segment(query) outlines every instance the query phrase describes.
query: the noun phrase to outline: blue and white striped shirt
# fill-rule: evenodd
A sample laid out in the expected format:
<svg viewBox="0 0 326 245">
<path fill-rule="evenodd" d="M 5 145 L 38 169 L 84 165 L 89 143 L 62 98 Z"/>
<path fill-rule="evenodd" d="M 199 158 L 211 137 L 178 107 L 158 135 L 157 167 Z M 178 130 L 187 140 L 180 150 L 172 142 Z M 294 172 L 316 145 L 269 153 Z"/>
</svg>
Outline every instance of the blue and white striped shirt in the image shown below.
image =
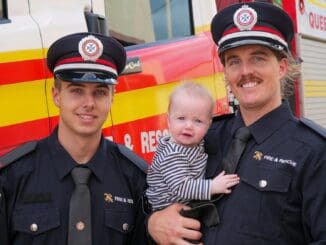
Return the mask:
<svg viewBox="0 0 326 245">
<path fill-rule="evenodd" d="M 170 136 L 164 136 L 159 139 L 158 147 L 153 159 L 152 164 L 148 171 L 147 179 L 148 187 L 146 194 L 153 210 L 161 209 L 175 202 L 186 204 L 191 200 L 210 200 L 211 180 L 209 179 L 204 179 L 206 167 L 207 154 L 204 151 L 204 142 L 202 141 L 199 145 L 192 147 L 186 147 L 178 144 L 170 140 Z"/>
</svg>

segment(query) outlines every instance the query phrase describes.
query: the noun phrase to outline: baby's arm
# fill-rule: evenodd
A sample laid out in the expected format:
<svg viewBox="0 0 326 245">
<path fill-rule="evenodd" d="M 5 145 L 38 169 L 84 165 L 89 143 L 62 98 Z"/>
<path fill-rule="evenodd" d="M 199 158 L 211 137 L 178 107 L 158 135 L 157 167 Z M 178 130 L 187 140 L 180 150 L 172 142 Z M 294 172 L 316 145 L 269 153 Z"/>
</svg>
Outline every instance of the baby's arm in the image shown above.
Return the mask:
<svg viewBox="0 0 326 245">
<path fill-rule="evenodd" d="M 235 174 L 225 174 L 225 171 L 222 171 L 221 173 L 212 180 L 211 191 L 211 195 L 215 194 L 219 194 L 223 193 L 227 194 L 231 193 L 231 189 L 230 188 L 234 186 L 240 182 L 240 178 Z"/>
</svg>

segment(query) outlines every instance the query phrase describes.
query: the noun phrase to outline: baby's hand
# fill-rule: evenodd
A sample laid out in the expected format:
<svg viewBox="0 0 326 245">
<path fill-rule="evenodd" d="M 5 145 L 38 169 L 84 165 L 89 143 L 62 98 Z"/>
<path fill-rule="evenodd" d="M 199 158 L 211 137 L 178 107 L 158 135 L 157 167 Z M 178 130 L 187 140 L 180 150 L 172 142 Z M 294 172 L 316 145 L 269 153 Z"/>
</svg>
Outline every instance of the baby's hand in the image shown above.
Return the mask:
<svg viewBox="0 0 326 245">
<path fill-rule="evenodd" d="M 231 189 L 230 188 L 234 186 L 240 182 L 240 178 L 235 174 L 225 174 L 225 171 L 222 171 L 221 173 L 212 180 L 212 183 L 211 194 L 219 194 L 223 193 L 227 194 L 231 193 Z"/>
</svg>

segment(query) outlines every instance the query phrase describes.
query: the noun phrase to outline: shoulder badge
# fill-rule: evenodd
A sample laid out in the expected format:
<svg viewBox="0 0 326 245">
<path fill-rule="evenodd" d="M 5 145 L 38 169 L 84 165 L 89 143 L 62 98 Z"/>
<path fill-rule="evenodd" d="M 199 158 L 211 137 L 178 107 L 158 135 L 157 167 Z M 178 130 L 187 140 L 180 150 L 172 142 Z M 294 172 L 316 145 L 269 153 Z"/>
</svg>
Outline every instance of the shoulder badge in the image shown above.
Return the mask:
<svg viewBox="0 0 326 245">
<path fill-rule="evenodd" d="M 20 146 L 6 154 L 1 157 L 0 158 L 0 170 L 5 167 L 9 165 L 20 158 L 29 153 L 35 150 L 35 149 L 37 145 L 37 141 L 30 141 Z"/>
<path fill-rule="evenodd" d="M 326 138 L 326 129 L 321 126 L 317 124 L 311 120 L 302 117 L 301 119 L 300 117 L 300 122 L 302 123 L 313 130 L 314 131 L 320 135 L 324 138 Z"/>
<path fill-rule="evenodd" d="M 145 173 L 147 173 L 147 170 L 148 166 L 147 162 L 136 154 L 131 150 L 125 146 L 121 144 L 117 144 L 119 150 L 122 155 L 123 155 L 136 165 L 137 167 Z"/>
</svg>

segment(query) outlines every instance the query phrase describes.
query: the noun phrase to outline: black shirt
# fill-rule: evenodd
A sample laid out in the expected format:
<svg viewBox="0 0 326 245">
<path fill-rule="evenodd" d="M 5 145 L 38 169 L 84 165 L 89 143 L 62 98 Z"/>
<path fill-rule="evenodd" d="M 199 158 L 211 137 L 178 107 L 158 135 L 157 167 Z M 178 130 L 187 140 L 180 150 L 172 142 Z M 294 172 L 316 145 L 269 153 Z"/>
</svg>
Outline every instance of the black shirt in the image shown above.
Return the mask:
<svg viewBox="0 0 326 245">
<path fill-rule="evenodd" d="M 239 163 L 236 173 L 240 176 L 240 184 L 234 187 L 230 195 L 226 195 L 216 204 L 222 222 L 217 226 L 204 230 L 204 244 L 250 245 L 283 245 L 326 244 L 326 153 L 325 128 L 318 132 L 293 117 L 287 104 L 283 102 L 281 106 L 266 115 L 253 124 L 249 126 L 252 136 Z M 234 115 L 215 120 L 207 135 L 206 142 L 206 150 L 209 154 L 206 177 L 210 178 L 217 175 L 222 169 L 221 162 L 222 158 L 226 153 L 233 134 L 237 128 L 244 126 L 240 113 Z"/>
<path fill-rule="evenodd" d="M 4 245 L 6 236 L 9 240 L 9 244 L 14 245 L 43 244 L 51 245 L 66 244 L 67 238 L 70 196 L 74 188 L 74 184 L 70 172 L 76 165 L 74 161 L 57 140 L 57 129 L 49 137 L 39 141 L 35 150 L 19 159 L 0 171 L 2 193 L 0 213 L 5 214 L 7 222 L 2 222 L 4 227 L 0 227 L 0 244 Z M 133 163 L 120 153 L 116 144 L 107 140 L 102 137 L 100 145 L 94 156 L 85 166 L 92 170 L 89 182 L 91 196 L 92 216 L 92 233 L 93 245 L 140 244 L 145 240 L 145 234 L 144 215 L 142 211 L 141 199 L 145 184 L 145 174 Z"/>
</svg>

